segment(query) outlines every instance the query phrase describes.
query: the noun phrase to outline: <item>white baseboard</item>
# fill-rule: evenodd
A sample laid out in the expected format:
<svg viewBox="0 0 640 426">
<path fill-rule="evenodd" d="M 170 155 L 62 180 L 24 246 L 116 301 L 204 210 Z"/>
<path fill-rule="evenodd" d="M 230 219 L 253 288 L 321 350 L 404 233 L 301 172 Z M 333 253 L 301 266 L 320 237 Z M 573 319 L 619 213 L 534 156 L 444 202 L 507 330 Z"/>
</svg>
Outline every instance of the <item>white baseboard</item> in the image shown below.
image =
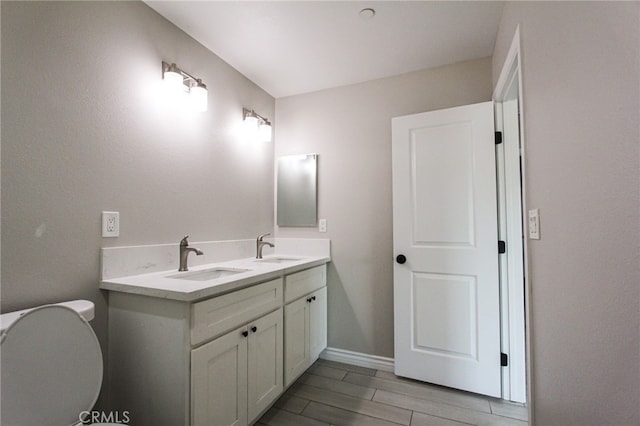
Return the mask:
<svg viewBox="0 0 640 426">
<path fill-rule="evenodd" d="M 390 358 L 356 352 L 335 348 L 327 347 L 320 355 L 321 360 L 322 359 L 333 361 L 385 371 L 390 372 L 394 372 L 394 359 Z"/>
</svg>

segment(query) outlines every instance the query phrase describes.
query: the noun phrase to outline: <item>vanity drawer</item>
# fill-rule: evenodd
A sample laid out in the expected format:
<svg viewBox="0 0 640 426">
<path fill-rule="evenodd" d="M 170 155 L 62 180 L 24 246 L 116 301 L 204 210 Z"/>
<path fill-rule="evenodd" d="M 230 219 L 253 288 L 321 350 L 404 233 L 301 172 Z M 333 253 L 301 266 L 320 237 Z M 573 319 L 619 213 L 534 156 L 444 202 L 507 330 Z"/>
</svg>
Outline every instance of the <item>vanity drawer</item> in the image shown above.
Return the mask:
<svg viewBox="0 0 640 426">
<path fill-rule="evenodd" d="M 285 277 L 285 303 L 288 303 L 304 295 L 326 286 L 326 264 L 289 275 Z"/>
<path fill-rule="evenodd" d="M 202 342 L 221 335 L 254 319 L 279 308 L 282 304 L 283 279 L 279 278 L 264 283 L 199 302 L 193 304 L 191 316 L 191 345 L 195 346 Z"/>
</svg>

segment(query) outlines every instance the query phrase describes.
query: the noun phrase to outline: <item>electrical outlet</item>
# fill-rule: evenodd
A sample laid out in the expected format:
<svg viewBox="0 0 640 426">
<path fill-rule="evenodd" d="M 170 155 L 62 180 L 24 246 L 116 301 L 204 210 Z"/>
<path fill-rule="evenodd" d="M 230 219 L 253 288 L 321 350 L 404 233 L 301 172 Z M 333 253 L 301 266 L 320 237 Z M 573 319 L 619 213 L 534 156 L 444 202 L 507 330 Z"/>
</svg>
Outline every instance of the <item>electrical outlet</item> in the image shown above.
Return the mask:
<svg viewBox="0 0 640 426">
<path fill-rule="evenodd" d="M 102 211 L 102 237 L 119 237 L 119 212 L 112 212 Z"/>
<path fill-rule="evenodd" d="M 327 231 L 327 220 L 325 219 L 319 219 L 318 227 L 319 232 L 324 233 L 328 232 Z"/>
</svg>

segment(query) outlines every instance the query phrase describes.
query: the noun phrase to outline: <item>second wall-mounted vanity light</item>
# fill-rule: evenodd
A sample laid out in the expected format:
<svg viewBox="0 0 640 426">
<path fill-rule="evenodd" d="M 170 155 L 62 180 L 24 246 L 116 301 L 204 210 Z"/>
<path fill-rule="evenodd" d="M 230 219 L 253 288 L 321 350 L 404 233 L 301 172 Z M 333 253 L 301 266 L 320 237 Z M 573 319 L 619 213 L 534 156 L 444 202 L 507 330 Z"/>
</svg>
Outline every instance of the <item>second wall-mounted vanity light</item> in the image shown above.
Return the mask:
<svg viewBox="0 0 640 426">
<path fill-rule="evenodd" d="M 245 129 L 245 133 L 252 139 L 256 139 L 262 142 L 271 142 L 272 138 L 272 126 L 268 119 L 256 113 L 256 112 L 243 107 L 243 124 Z"/>
<path fill-rule="evenodd" d="M 163 61 L 162 66 L 164 84 L 168 91 L 179 96 L 188 92 L 189 102 L 195 111 L 203 112 L 207 110 L 208 98 L 208 93 L 206 85 L 199 79 L 184 71 L 177 67 L 175 63 L 170 64 Z"/>
</svg>

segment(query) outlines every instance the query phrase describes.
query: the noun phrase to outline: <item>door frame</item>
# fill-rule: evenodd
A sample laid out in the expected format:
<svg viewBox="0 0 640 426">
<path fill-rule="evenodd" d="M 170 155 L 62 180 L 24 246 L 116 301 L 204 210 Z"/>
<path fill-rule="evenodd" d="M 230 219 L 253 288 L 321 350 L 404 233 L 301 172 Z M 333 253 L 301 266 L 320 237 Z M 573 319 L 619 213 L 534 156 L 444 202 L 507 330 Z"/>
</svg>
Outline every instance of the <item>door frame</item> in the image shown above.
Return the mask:
<svg viewBox="0 0 640 426">
<path fill-rule="evenodd" d="M 501 268 L 501 286 L 507 295 L 502 302 L 502 309 L 506 312 L 512 313 L 512 317 L 525 319 L 522 325 L 520 320 L 510 321 L 508 315 L 503 315 L 502 323 L 510 361 L 514 368 L 505 368 L 503 376 L 503 396 L 507 387 L 516 386 L 526 386 L 526 401 L 529 412 L 529 423 L 533 425 L 533 397 L 531 335 L 531 294 L 528 263 L 528 241 L 526 229 L 526 219 L 527 205 L 526 201 L 525 138 L 522 80 L 520 29 L 518 24 L 516 29 L 506 58 L 501 71 L 492 97 L 496 106 L 496 131 L 503 130 L 502 102 L 506 100 L 509 90 L 513 84 L 517 84 L 518 91 L 519 129 L 519 141 L 509 141 L 520 144 L 520 182 L 521 212 L 511 213 L 520 215 L 522 227 L 522 276 L 514 276 L 508 272 L 508 268 Z M 503 168 L 506 161 L 515 161 L 497 154 L 497 160 L 502 162 Z M 521 384 L 523 368 L 525 370 L 526 382 Z M 505 229 L 504 219 L 501 218 L 500 229 Z M 521 238 L 519 236 L 511 234 L 507 238 Z M 522 347 L 522 340 L 524 330 L 524 347 Z M 502 173 L 502 178 L 509 178 Z"/>
</svg>

